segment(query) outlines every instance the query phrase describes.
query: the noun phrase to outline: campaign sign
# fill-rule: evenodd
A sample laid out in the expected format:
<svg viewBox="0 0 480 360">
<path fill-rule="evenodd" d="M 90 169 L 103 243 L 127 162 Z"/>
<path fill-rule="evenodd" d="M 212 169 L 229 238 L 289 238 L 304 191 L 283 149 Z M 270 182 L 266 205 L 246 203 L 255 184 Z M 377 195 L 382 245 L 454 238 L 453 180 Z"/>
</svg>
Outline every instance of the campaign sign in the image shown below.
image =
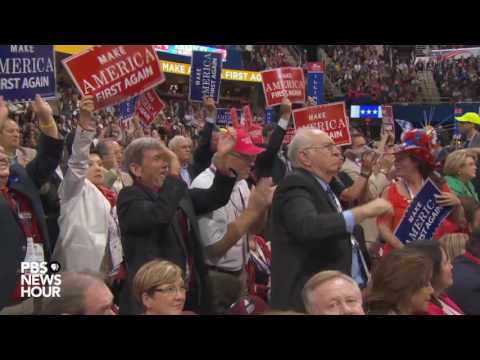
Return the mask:
<svg viewBox="0 0 480 360">
<path fill-rule="evenodd" d="M 232 126 L 236 129 L 242 127 L 240 123 L 238 113 L 236 109 L 237 108 L 232 107 L 230 110 L 230 116 L 232 124 Z"/>
<path fill-rule="evenodd" d="M 231 110 L 226 108 L 220 108 L 218 109 L 217 110 L 217 114 L 216 125 L 223 127 L 232 126 L 231 114 Z M 238 109 L 237 112 L 237 117 L 239 118 L 241 117 L 241 113 Z"/>
<path fill-rule="evenodd" d="M 6 101 L 19 102 L 34 100 L 36 94 L 40 95 L 46 100 L 56 99 L 55 60 L 53 45 L 0 45 L 0 93 Z"/>
<path fill-rule="evenodd" d="M 442 193 L 430 179 L 426 180 L 422 188 L 412 201 L 395 231 L 395 235 L 401 242 L 405 244 L 415 240 L 427 240 L 432 239 L 435 232 L 440 224 L 448 217 L 452 210 L 452 207 L 445 207 L 441 206 L 436 202 L 435 195 L 439 195 Z"/>
<path fill-rule="evenodd" d="M 143 124 L 147 126 L 151 123 L 162 110 L 165 106 L 165 104 L 154 90 L 150 90 L 142 94 L 138 99 L 136 109 L 136 114 L 140 119 Z"/>
<path fill-rule="evenodd" d="M 262 134 L 263 130 L 263 128 L 261 125 L 257 124 L 253 124 L 249 127 L 248 128 L 248 133 L 253 143 L 259 145 L 257 144 L 262 144 L 264 143 L 264 139 Z"/>
<path fill-rule="evenodd" d="M 382 134 L 388 132 L 392 132 L 395 137 L 395 129 L 393 113 L 393 107 L 391 106 L 382 106 L 382 117 L 383 115 L 382 122 L 382 126 L 381 130 Z"/>
<path fill-rule="evenodd" d="M 266 109 L 265 112 L 265 124 L 269 124 L 273 123 L 274 115 L 274 110 L 272 109 Z"/>
<path fill-rule="evenodd" d="M 216 53 L 193 51 L 192 53 L 190 78 L 189 85 L 189 97 L 190 101 L 195 101 L 202 102 L 204 96 L 212 97 L 217 104 L 219 100 L 222 65 L 222 54 Z"/>
<path fill-rule="evenodd" d="M 290 144 L 290 143 L 293 138 L 295 134 L 295 129 L 294 127 L 290 127 L 289 129 L 288 127 L 286 133 L 284 137 L 283 144 L 287 144 L 286 145 Z"/>
<path fill-rule="evenodd" d="M 305 103 L 305 82 L 303 68 L 285 67 L 271 70 L 261 71 L 262 83 L 267 106 L 270 107 L 281 104 L 284 97 L 288 97 L 292 103 Z"/>
<path fill-rule="evenodd" d="M 115 106 L 115 113 L 117 118 L 120 122 L 124 122 L 129 120 L 134 117 L 136 106 L 136 102 L 139 96 L 135 96 L 124 102 Z"/>
<path fill-rule="evenodd" d="M 295 130 L 304 127 L 317 128 L 327 133 L 334 142 L 338 145 L 349 145 L 351 142 L 351 138 L 349 128 L 349 122 L 346 114 L 345 103 L 343 102 L 336 102 L 327 104 L 304 108 L 293 111 L 293 115 Z"/>
<path fill-rule="evenodd" d="M 245 105 L 243 108 L 244 122 L 245 127 L 248 129 L 250 129 L 253 125 L 253 118 L 250 107 L 249 105 Z"/>
<path fill-rule="evenodd" d="M 93 95 L 96 110 L 117 104 L 151 89 L 164 82 L 165 78 L 156 53 L 151 45 L 97 45 L 62 61 L 64 65 L 82 96 Z"/>
<path fill-rule="evenodd" d="M 325 103 L 324 90 L 324 63 L 320 62 L 307 63 L 308 68 L 307 81 L 307 96 L 311 97 L 315 100 L 317 105 L 323 104 Z"/>
</svg>

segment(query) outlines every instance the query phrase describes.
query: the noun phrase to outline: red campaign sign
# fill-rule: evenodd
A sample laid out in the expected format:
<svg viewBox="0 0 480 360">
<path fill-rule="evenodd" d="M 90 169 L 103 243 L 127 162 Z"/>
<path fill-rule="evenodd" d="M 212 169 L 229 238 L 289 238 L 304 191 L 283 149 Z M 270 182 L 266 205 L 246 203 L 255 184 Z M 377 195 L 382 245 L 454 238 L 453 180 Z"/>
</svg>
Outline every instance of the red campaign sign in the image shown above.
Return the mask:
<svg viewBox="0 0 480 360">
<path fill-rule="evenodd" d="M 347 116 L 344 102 L 336 102 L 332 103 L 299 109 L 293 111 L 293 116 L 295 129 L 303 128 L 304 127 L 317 128 L 326 132 L 337 145 L 347 145 L 351 144 L 351 138 L 349 128 L 349 121 Z"/>
<path fill-rule="evenodd" d="M 232 123 L 232 126 L 236 129 L 241 127 L 236 108 L 232 107 L 230 110 L 230 114 Z"/>
<path fill-rule="evenodd" d="M 393 133 L 394 137 L 395 135 L 395 128 L 394 123 L 393 110 L 392 106 L 382 106 L 382 126 L 381 130 L 382 134 L 388 131 Z"/>
<path fill-rule="evenodd" d="M 132 97 L 151 89 L 165 81 L 165 77 L 153 46 L 149 45 L 97 45 L 62 61 L 64 65 L 82 96 L 94 95 L 95 109 L 97 110 L 120 103 Z"/>
<path fill-rule="evenodd" d="M 292 128 L 288 128 L 284 137 L 283 143 L 289 145 L 291 141 L 293 138 L 295 134 L 295 128 L 291 127 Z"/>
<path fill-rule="evenodd" d="M 307 71 L 310 72 L 317 72 L 324 73 L 324 70 L 325 66 L 323 62 L 310 62 L 308 63 L 307 64 Z"/>
<path fill-rule="evenodd" d="M 267 107 L 270 107 L 281 104 L 283 97 L 287 96 L 292 103 L 305 103 L 305 82 L 303 68 L 286 67 L 276 69 L 263 71 L 261 72 L 263 89 L 264 91 Z"/>
<path fill-rule="evenodd" d="M 141 95 L 138 100 L 135 114 L 138 116 L 145 126 L 148 126 L 157 116 L 162 110 L 165 106 L 165 104 L 154 90 L 150 90 Z"/>
<path fill-rule="evenodd" d="M 244 119 L 245 123 L 245 128 L 249 129 L 252 127 L 253 123 L 253 119 L 250 107 L 249 105 L 245 105 L 243 108 Z"/>
<path fill-rule="evenodd" d="M 248 129 L 248 133 L 251 139 L 254 144 L 262 144 L 264 143 L 264 139 L 262 134 L 263 130 L 263 127 L 260 125 L 256 124 L 252 124 Z"/>
</svg>

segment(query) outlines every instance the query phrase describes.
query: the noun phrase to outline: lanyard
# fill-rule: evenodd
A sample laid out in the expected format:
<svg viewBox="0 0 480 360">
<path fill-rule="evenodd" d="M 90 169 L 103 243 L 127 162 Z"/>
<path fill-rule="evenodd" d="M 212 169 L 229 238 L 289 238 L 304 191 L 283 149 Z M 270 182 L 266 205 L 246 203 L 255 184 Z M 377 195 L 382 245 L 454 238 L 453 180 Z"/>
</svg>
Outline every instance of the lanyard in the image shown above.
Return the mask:
<svg viewBox="0 0 480 360">
<path fill-rule="evenodd" d="M 403 180 L 402 181 L 409 195 L 409 199 L 412 200 L 414 199 L 415 195 L 414 196 L 413 192 L 406 182 L 407 181 Z M 422 180 L 422 187 L 424 183 L 424 180 Z"/>
</svg>

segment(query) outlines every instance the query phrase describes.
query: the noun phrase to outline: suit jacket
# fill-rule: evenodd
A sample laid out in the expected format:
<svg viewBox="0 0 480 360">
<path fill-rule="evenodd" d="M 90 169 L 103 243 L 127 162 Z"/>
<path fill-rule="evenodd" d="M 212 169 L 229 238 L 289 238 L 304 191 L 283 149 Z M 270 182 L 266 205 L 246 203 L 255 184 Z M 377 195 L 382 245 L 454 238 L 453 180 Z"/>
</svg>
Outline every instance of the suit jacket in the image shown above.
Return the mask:
<svg viewBox="0 0 480 360">
<path fill-rule="evenodd" d="M 335 205 L 330 202 L 326 193 L 313 175 L 302 169 L 294 169 L 279 185 L 274 196 L 268 227 L 267 240 L 271 241 L 272 253 L 272 277 L 271 304 L 273 308 L 285 310 L 305 311 L 302 301 L 301 293 L 305 283 L 313 275 L 324 270 L 338 270 L 350 276 L 352 261 L 352 247 L 349 234 L 346 229 L 346 223 L 342 214 L 337 212 Z"/>
<path fill-rule="evenodd" d="M 210 166 L 212 158 L 214 153 L 210 149 L 212 133 L 216 125 L 209 122 L 205 122 L 205 124 L 201 132 L 199 137 L 198 146 L 194 153 L 193 157 L 194 161 L 193 166 L 193 175 L 192 180 L 207 168 Z"/>
<path fill-rule="evenodd" d="M 185 183 L 179 178 L 168 177 L 159 193 L 155 193 L 135 182 L 133 186 L 125 188 L 120 192 L 117 205 L 125 260 L 128 275 L 120 296 L 120 313 L 125 314 L 138 314 L 142 312 L 142 306 L 135 301 L 132 291 L 133 278 L 139 268 L 147 262 L 158 258 L 165 259 L 177 264 L 185 271 L 187 258 L 186 257 L 187 250 L 182 240 L 177 211 L 179 209 L 183 210 L 187 217 L 190 225 L 189 230 L 190 243 L 194 248 L 188 249 L 194 260 L 194 267 L 193 272 L 197 287 L 195 293 L 188 292 L 187 303 L 193 304 L 191 309 L 197 313 L 210 313 L 211 299 L 207 282 L 206 270 L 197 221 L 197 215 L 208 213 L 226 205 L 229 200 L 235 182 L 235 178 L 229 178 L 217 172 L 213 185 L 208 189 L 188 189 Z"/>
<path fill-rule="evenodd" d="M 10 167 L 10 179 L 9 188 L 16 190 L 30 200 L 31 205 L 38 222 L 39 228 L 44 244 L 45 259 L 49 262 L 51 254 L 51 246 L 44 214 L 40 197 L 39 190 L 42 186 L 53 174 L 60 161 L 62 154 L 63 141 L 51 138 L 41 134 L 39 146 L 35 159 L 28 164 L 26 168 L 16 164 Z M 17 271 L 20 267 L 20 263 L 25 259 L 27 242 L 19 221 L 10 209 L 4 198 L 0 196 L 0 225 L 2 242 L 0 254 L 0 309 L 7 305 L 10 295 L 15 288 L 18 277 Z"/>
<path fill-rule="evenodd" d="M 468 258 L 464 255 L 460 255 L 454 260 L 453 267 L 453 285 L 447 291 L 448 295 L 462 310 L 466 315 L 480 315 L 480 263 L 476 263 Z"/>
<path fill-rule="evenodd" d="M 278 156 L 278 153 L 283 143 L 283 140 L 286 133 L 284 129 L 277 125 L 271 135 L 268 145 L 262 144 L 257 146 L 265 148 L 267 150 L 258 155 L 255 164 L 255 174 L 257 178 L 266 177 L 272 177 L 274 184 L 278 184 L 283 178 L 286 172 L 286 166 Z"/>
</svg>

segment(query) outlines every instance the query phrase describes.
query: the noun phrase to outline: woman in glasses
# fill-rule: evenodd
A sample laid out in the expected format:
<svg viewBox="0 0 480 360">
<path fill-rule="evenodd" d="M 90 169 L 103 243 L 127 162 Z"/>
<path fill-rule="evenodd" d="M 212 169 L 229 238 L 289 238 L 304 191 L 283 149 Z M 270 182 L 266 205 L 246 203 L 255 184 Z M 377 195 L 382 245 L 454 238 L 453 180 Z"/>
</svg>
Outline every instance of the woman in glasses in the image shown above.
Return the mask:
<svg viewBox="0 0 480 360">
<path fill-rule="evenodd" d="M 148 315 L 178 315 L 185 314 L 183 310 L 186 298 L 187 289 L 186 282 L 182 269 L 170 261 L 162 260 L 159 259 L 148 262 L 140 268 L 134 278 L 133 288 L 134 294 L 138 302 L 143 305 L 143 314 Z"/>
</svg>

